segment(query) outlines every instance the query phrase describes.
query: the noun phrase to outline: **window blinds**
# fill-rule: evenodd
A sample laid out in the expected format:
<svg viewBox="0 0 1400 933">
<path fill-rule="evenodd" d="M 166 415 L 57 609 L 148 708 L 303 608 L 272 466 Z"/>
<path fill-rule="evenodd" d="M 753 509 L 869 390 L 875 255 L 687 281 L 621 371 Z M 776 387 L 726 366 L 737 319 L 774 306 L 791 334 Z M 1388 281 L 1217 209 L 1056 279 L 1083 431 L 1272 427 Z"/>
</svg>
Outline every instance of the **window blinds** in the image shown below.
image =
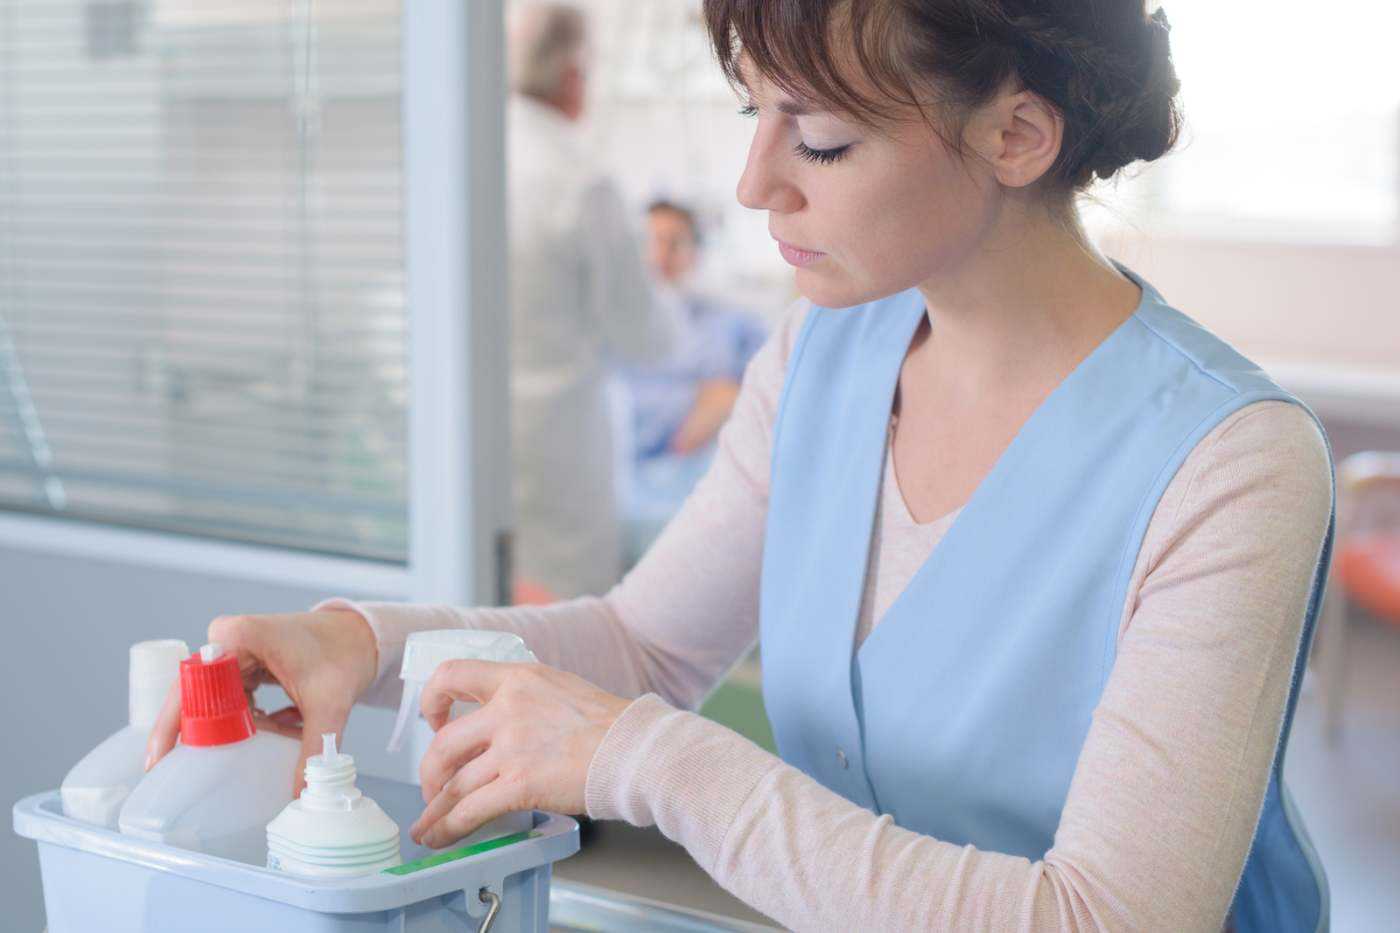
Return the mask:
<svg viewBox="0 0 1400 933">
<path fill-rule="evenodd" d="M 0 0 L 0 508 L 402 563 L 407 550 L 406 330 L 401 205 L 399 4 L 382 0 L 158 0 L 154 2 Z"/>
</svg>

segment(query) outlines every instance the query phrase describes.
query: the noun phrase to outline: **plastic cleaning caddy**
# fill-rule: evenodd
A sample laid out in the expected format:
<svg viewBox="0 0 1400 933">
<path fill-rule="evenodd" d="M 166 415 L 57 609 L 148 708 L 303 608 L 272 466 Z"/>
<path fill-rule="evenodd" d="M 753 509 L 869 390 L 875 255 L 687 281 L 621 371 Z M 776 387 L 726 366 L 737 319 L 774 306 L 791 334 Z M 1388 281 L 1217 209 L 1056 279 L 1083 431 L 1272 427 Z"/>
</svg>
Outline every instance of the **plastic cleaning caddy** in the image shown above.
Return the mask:
<svg viewBox="0 0 1400 933">
<path fill-rule="evenodd" d="M 107 738 L 79 761 L 64 779 L 60 790 L 64 811 L 69 816 L 112 828 L 116 827 L 120 809 L 129 795 L 144 777 L 147 739 L 170 688 L 178 679 L 180 662 L 190 653 L 184 641 L 176 640 L 152 640 L 130 645 L 129 657 L 128 725 Z"/>
<path fill-rule="evenodd" d="M 495 909 L 489 933 L 546 933 L 551 864 L 578 851 L 577 823 L 566 817 L 532 813 L 528 832 L 437 854 L 400 836 L 405 864 L 367 876 L 341 880 L 301 879 L 272 870 L 127 836 L 63 816 L 57 790 L 20 800 L 13 810 L 15 832 L 38 842 L 49 933 L 247 933 L 256 929 L 284 933 L 452 933 L 486 930 L 485 921 Z M 402 827 L 410 826 L 423 809 L 419 789 L 414 785 L 361 776 L 359 785 Z"/>
</svg>

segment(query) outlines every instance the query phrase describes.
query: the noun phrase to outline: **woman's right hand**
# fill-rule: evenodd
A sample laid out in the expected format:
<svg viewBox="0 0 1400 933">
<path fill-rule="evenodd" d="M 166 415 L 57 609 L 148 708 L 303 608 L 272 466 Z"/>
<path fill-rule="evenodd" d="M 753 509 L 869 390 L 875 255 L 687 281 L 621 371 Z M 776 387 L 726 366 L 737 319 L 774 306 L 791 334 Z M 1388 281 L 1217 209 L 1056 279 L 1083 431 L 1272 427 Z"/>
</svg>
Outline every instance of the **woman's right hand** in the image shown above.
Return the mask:
<svg viewBox="0 0 1400 933">
<path fill-rule="evenodd" d="M 293 781 L 293 794 L 301 792 L 305 759 L 321 751 L 321 733 L 332 732 L 342 735 L 353 703 L 372 684 L 377 668 L 377 645 L 367 620 L 351 610 L 325 610 L 307 613 L 225 616 L 215 619 L 208 628 L 208 639 L 236 655 L 251 705 L 253 689 L 262 684 L 277 684 L 288 694 L 294 706 L 258 719 L 258 727 L 300 739 L 301 751 Z M 172 688 L 147 742 L 147 771 L 175 746 L 180 726 L 180 702 L 178 682 Z"/>
</svg>

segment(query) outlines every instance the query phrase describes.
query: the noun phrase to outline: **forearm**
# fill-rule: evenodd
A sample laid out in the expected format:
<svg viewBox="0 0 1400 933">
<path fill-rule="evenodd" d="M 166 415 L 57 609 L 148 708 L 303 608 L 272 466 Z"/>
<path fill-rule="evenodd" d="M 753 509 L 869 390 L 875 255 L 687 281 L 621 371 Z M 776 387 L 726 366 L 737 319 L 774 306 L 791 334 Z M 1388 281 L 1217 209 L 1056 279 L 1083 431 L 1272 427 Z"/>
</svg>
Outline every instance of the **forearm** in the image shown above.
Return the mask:
<svg viewBox="0 0 1400 933">
<path fill-rule="evenodd" d="M 1053 852 L 1042 862 L 950 844 L 905 829 L 834 794 L 804 774 L 724 728 L 692 714 L 667 708 L 656 697 L 643 697 L 627 710 L 611 730 L 588 775 L 588 813 L 596 818 L 621 818 L 638 825 L 653 825 L 678 842 L 726 889 L 786 927 L 797 930 L 860 929 L 1014 929 L 1055 930 L 1150 929 L 1159 918 L 1127 913 L 1066 857 Z M 1200 928 L 1177 915 L 1172 929 Z"/>
</svg>

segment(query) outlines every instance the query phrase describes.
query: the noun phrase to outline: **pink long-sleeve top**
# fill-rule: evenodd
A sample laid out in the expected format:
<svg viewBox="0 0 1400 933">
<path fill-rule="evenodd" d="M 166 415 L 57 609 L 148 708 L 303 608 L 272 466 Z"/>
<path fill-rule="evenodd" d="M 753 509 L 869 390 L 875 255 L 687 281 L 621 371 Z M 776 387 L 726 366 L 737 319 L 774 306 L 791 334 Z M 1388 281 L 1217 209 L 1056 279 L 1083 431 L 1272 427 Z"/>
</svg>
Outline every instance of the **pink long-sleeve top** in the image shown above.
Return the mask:
<svg viewBox="0 0 1400 933">
<path fill-rule="evenodd" d="M 755 643 L 772 431 L 788 359 L 809 305 L 799 301 L 751 364 L 711 469 L 640 564 L 609 593 L 542 607 L 500 609 L 331 601 L 364 614 L 379 643 L 379 676 L 367 699 L 396 705 L 402 644 L 412 631 L 460 626 L 517 632 L 544 663 L 568 669 L 619 695 L 637 697 L 609 731 L 589 767 L 586 798 L 590 816 L 660 827 L 724 887 L 785 927 L 804 930 L 994 929 L 1221 930 L 1251 843 L 1278 737 L 1312 577 L 1326 531 L 1332 494 L 1326 443 L 1307 413 L 1285 402 L 1255 402 L 1225 420 L 1195 447 L 1161 498 L 1146 534 L 1123 606 L 1114 667 L 1082 750 L 1052 847 L 1040 861 L 945 842 L 907 830 L 840 797 L 742 737 L 689 711 Z M 866 637 L 951 524 L 953 515 L 918 525 L 905 506 L 887 455 L 858 633 Z"/>
</svg>

